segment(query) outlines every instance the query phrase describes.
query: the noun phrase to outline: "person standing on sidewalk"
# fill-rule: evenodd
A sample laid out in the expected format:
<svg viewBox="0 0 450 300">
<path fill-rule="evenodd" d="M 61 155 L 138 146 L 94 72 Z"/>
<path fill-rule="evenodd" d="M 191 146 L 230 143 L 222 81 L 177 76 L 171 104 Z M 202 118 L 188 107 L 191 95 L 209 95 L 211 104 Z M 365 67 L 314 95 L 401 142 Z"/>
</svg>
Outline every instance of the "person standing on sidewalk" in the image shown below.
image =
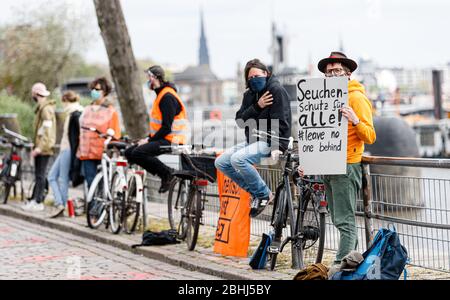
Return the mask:
<svg viewBox="0 0 450 300">
<path fill-rule="evenodd" d="M 372 105 L 370 101 L 366 96 L 364 86 L 357 81 L 351 79 L 352 73 L 356 70 L 358 66 L 356 62 L 348 58 L 345 54 L 338 52 L 333 52 L 329 57 L 320 61 L 318 65 L 319 70 L 327 77 L 348 77 L 349 83 L 349 99 L 348 106 L 343 107 L 341 111 L 344 117 L 349 120 L 348 133 L 347 166 L 347 175 L 340 175 L 324 176 L 324 180 L 326 191 L 326 195 L 333 224 L 338 230 L 340 234 L 339 248 L 336 255 L 334 265 L 339 266 L 343 258 L 352 251 L 357 249 L 358 239 L 356 221 L 356 205 L 358 194 L 362 187 L 362 158 L 365 144 L 374 144 L 376 140 L 376 134 L 373 122 L 372 109 Z"/>
<path fill-rule="evenodd" d="M 149 137 L 142 140 L 135 146 L 128 148 L 125 154 L 129 162 L 136 164 L 142 167 L 148 172 L 161 178 L 161 186 L 159 190 L 161 194 L 165 193 L 169 190 L 173 177 L 173 169 L 161 162 L 157 157 L 162 154 L 161 147 L 165 147 L 173 145 L 184 145 L 187 143 L 188 129 L 188 121 L 187 110 L 178 94 L 175 86 L 166 80 L 164 70 L 159 66 L 152 66 L 146 71 L 148 78 L 148 88 L 156 93 L 157 97 L 153 105 L 150 117 L 150 133 Z"/>
<path fill-rule="evenodd" d="M 50 171 L 48 179 L 49 183 L 54 195 L 55 201 L 55 210 L 51 216 L 53 218 L 62 217 L 67 203 L 71 168 L 73 164 L 74 155 L 72 155 L 73 151 L 72 141 L 76 141 L 78 144 L 79 134 L 79 122 L 73 119 L 78 119 L 83 111 L 83 107 L 79 104 L 80 97 L 72 91 L 68 91 L 62 96 L 62 101 L 66 118 L 64 123 L 63 132 L 60 149 L 60 153 L 53 165 Z"/>
<path fill-rule="evenodd" d="M 112 90 L 112 86 L 106 78 L 102 77 L 96 79 L 90 84 L 91 92 L 91 97 L 93 101 L 84 111 L 80 118 L 80 136 L 79 145 L 77 153 L 77 157 L 82 161 L 82 172 L 87 182 L 89 188 L 97 174 L 97 167 L 100 163 L 102 158 L 104 147 L 104 139 L 99 137 L 97 133 L 82 129 L 84 128 L 94 128 L 105 134 L 110 129 L 115 131 L 114 139 L 120 139 L 121 135 L 119 116 L 112 104 L 107 98 L 110 94 Z"/>
<path fill-rule="evenodd" d="M 36 114 L 34 124 L 34 147 L 31 154 L 34 159 L 35 167 L 35 187 L 33 193 L 33 198 L 22 208 L 27 211 L 44 211 L 44 203 L 47 168 L 49 160 L 54 154 L 54 148 L 56 141 L 56 128 L 55 101 L 46 98 L 51 95 L 43 83 L 37 83 L 33 85 L 31 93 L 33 100 L 37 103 Z"/>
<path fill-rule="evenodd" d="M 245 70 L 245 79 L 248 90 L 245 92 L 242 105 L 236 116 L 236 120 L 239 127 L 245 130 L 247 141 L 230 148 L 216 160 L 215 164 L 218 169 L 252 196 L 251 211 L 251 217 L 256 217 L 274 200 L 274 195 L 254 167 L 255 164 L 259 164 L 264 158 L 272 157 L 276 161 L 282 153 L 287 150 L 288 142 L 267 138 L 257 139 L 252 136 L 252 130 L 257 129 L 269 133 L 275 136 L 287 139 L 291 138 L 291 114 L 290 97 L 279 81 L 260 60 L 255 59 L 247 63 Z"/>
</svg>

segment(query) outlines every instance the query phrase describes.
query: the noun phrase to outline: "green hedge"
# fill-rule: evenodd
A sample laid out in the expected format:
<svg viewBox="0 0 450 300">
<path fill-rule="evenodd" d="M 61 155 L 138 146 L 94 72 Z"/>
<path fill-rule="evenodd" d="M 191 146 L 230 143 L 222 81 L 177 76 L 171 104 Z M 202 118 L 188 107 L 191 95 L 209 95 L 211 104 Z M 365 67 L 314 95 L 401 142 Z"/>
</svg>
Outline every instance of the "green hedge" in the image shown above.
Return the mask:
<svg viewBox="0 0 450 300">
<path fill-rule="evenodd" d="M 18 114 L 18 119 L 20 126 L 22 135 L 32 138 L 33 134 L 34 110 L 33 106 L 22 101 L 18 97 L 6 95 L 6 92 L 0 92 L 0 114 Z"/>
</svg>

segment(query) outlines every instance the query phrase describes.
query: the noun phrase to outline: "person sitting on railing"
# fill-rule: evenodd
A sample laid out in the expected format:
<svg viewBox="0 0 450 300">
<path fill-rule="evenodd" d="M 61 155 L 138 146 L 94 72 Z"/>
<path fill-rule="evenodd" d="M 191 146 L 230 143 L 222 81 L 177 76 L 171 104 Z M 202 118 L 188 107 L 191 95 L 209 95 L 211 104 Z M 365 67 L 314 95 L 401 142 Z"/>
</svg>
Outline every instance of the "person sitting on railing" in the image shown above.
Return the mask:
<svg viewBox="0 0 450 300">
<path fill-rule="evenodd" d="M 256 59 L 247 63 L 245 70 L 245 81 L 248 89 L 244 95 L 242 106 L 236 115 L 236 120 L 239 127 L 245 129 L 247 142 L 235 146 L 228 150 L 216 160 L 216 168 L 221 171 L 252 196 L 251 211 L 251 216 L 255 217 L 262 213 L 266 206 L 274 200 L 274 195 L 254 167 L 255 164 L 259 164 L 263 159 L 272 156 L 275 161 L 287 148 L 289 142 L 266 138 L 253 138 L 251 133 L 254 129 L 263 130 L 275 136 L 287 139 L 291 138 L 291 110 L 289 94 L 282 86 L 279 81 L 260 60 Z"/>
<path fill-rule="evenodd" d="M 342 115 L 349 120 L 348 133 L 347 168 L 347 175 L 328 175 L 323 177 L 326 190 L 326 194 L 332 221 L 340 233 L 339 249 L 336 255 L 335 265 L 339 266 L 343 258 L 352 251 L 357 249 L 358 241 L 356 221 L 356 203 L 359 192 L 362 186 L 362 157 L 364 150 L 364 144 L 373 144 L 376 140 L 376 133 L 374 127 L 372 113 L 372 105 L 366 96 L 364 87 L 357 81 L 351 79 L 352 73 L 356 70 L 358 66 L 356 62 L 346 57 L 344 53 L 334 52 L 329 57 L 320 61 L 318 65 L 319 70 L 327 77 L 348 77 L 349 81 L 349 104 L 341 109 Z M 301 167 L 298 172 L 303 176 Z"/>
<path fill-rule="evenodd" d="M 135 146 L 129 148 L 125 153 L 127 160 L 142 167 L 148 172 L 161 178 L 161 186 L 158 192 L 162 194 L 167 192 L 173 179 L 173 175 L 174 170 L 163 163 L 156 157 L 166 152 L 160 148 L 175 145 L 186 145 L 187 141 L 188 120 L 187 111 L 181 99 L 177 93 L 176 87 L 165 79 L 165 71 L 159 66 L 153 66 L 146 71 L 148 78 L 148 88 L 157 94 L 157 98 L 154 103 L 150 116 L 150 136 L 142 140 Z"/>
</svg>

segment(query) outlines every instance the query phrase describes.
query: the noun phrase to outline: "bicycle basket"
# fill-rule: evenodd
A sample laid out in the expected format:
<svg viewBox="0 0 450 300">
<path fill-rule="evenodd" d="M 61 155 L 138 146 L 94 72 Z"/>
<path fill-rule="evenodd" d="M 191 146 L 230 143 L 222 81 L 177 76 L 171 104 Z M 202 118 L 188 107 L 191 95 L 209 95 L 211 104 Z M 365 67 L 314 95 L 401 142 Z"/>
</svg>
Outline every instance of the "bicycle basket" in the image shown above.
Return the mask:
<svg viewBox="0 0 450 300">
<path fill-rule="evenodd" d="M 183 171 L 187 171 L 193 173 L 197 177 L 204 179 L 206 179 L 212 183 L 216 182 L 217 178 L 217 171 L 215 165 L 216 156 L 208 155 L 191 155 L 181 154 L 181 166 Z"/>
</svg>

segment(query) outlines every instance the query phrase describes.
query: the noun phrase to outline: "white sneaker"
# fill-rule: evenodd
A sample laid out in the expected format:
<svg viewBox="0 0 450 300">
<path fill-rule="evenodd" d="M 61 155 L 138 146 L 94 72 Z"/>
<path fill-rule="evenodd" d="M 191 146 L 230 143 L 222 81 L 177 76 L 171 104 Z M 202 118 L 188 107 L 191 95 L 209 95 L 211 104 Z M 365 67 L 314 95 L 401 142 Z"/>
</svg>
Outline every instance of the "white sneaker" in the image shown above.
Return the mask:
<svg viewBox="0 0 450 300">
<path fill-rule="evenodd" d="M 33 212 L 40 212 L 44 211 L 45 208 L 43 204 L 42 203 L 38 204 L 35 200 L 33 200 L 31 201 L 23 207 L 23 210 Z"/>
<path fill-rule="evenodd" d="M 41 212 L 45 210 L 45 207 L 43 203 L 38 204 L 36 203 L 35 205 L 30 207 L 30 211 L 35 212 Z"/>
<path fill-rule="evenodd" d="M 22 208 L 25 212 L 26 211 L 30 211 L 30 208 L 36 205 L 37 204 L 35 200 L 30 200 L 32 201 L 28 201 L 24 206 L 23 204 Z"/>
</svg>

